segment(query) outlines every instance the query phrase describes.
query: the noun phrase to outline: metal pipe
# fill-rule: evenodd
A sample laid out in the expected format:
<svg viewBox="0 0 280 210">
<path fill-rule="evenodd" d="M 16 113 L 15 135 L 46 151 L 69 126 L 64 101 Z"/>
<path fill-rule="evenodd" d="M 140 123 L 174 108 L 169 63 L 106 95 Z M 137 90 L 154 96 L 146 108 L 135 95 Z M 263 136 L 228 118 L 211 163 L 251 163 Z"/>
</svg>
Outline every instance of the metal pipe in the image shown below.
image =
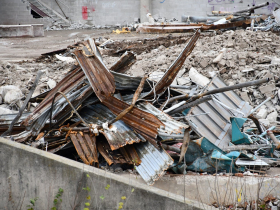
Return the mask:
<svg viewBox="0 0 280 210">
<path fill-rule="evenodd" d="M 167 150 L 173 151 L 180 154 L 181 152 L 181 150 L 179 148 L 171 146 L 164 144 L 162 144 L 162 147 L 166 150 Z"/>
<path fill-rule="evenodd" d="M 247 9 L 240 10 L 233 13 L 232 14 L 234 15 L 240 13 L 246 12 L 253 13 L 254 10 L 259 8 L 264 7 L 269 5 L 269 2 L 264 2 L 264 3 L 251 7 Z"/>
<path fill-rule="evenodd" d="M 248 150 L 256 150 L 260 148 L 270 148 L 273 146 L 271 145 L 264 144 L 260 144 L 258 145 L 238 145 L 225 147 L 221 148 L 225 151 L 233 151 Z"/>
<path fill-rule="evenodd" d="M 16 123 L 17 123 L 20 118 L 21 117 L 23 112 L 29 101 L 32 96 L 32 95 L 36 88 L 40 78 L 44 72 L 42 71 L 38 71 L 37 75 L 33 84 L 31 87 L 30 91 L 23 104 L 21 108 L 20 108 L 18 113 L 16 117 L 14 118 L 7 131 L 6 131 L 0 136 L 3 137 L 10 134 L 12 131 L 15 124 Z"/>
<path fill-rule="evenodd" d="M 186 103 L 186 101 L 183 101 L 171 107 L 170 108 L 163 111 L 164 113 L 168 113 L 175 109 L 176 109 Z"/>
<path fill-rule="evenodd" d="M 212 99 L 212 97 L 211 96 L 207 96 L 202 98 L 201 98 L 192 102 L 186 104 L 174 110 L 167 114 L 173 115 L 171 114 L 174 114 L 180 112 L 188 108 L 190 108 L 202 103 L 208 101 Z"/>
<path fill-rule="evenodd" d="M 207 22 L 208 20 L 215 21 L 219 20 L 222 18 L 220 17 L 206 17 L 196 16 L 192 16 L 182 15 L 181 17 L 181 21 L 184 22 L 189 22 L 187 21 L 194 22 Z"/>
<path fill-rule="evenodd" d="M 193 101 L 207 95 L 215 94 L 223 92 L 229 91 L 246 87 L 250 86 L 259 85 L 263 83 L 269 82 L 270 79 L 268 78 L 264 78 L 266 79 L 263 79 L 247 82 L 234 85 L 230 86 L 228 86 L 221 88 L 217 88 L 200 94 L 192 97 L 192 101 Z"/>
<path fill-rule="evenodd" d="M 272 97 L 268 97 L 268 98 L 256 107 L 250 111 L 252 112 L 249 113 L 249 115 L 254 113 L 256 111 L 263 105 L 267 102 L 272 99 Z"/>
</svg>

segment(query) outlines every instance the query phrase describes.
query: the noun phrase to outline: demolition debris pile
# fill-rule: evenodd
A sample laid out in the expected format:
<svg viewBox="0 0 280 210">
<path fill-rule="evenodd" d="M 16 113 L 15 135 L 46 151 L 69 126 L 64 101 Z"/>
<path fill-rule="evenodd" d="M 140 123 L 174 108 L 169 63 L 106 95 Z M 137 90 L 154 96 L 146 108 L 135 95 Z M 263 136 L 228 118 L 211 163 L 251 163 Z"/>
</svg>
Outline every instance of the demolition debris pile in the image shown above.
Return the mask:
<svg viewBox="0 0 280 210">
<path fill-rule="evenodd" d="M 9 86 L 14 84 L 13 77 L 7 73 L 14 68 L 22 82 L 21 87 L 27 89 L 18 93 L 18 97 L 11 100 L 8 109 L 18 107 L 19 112 L 0 115 L 0 129 L 2 136 L 46 151 L 66 156 L 76 150 L 77 158 L 86 164 L 102 168 L 109 168 L 115 171 L 124 170 L 136 170 L 148 184 L 152 184 L 164 174 L 167 169 L 171 173 L 184 173 L 188 170 L 209 173 L 224 172 L 228 173 L 255 172 L 263 173 L 273 165 L 278 165 L 280 142 L 279 138 L 280 131 L 277 126 L 278 108 L 278 61 L 277 57 L 280 44 L 280 39 L 271 33 L 244 31 L 231 31 L 215 36 L 205 36 L 199 39 L 200 32 L 199 30 L 184 44 L 173 45 L 172 41 L 176 39 L 169 35 L 170 42 L 168 46 L 156 45 L 148 49 L 140 48 L 135 56 L 131 51 L 136 46 L 119 45 L 119 49 L 113 49 L 111 45 L 99 44 L 98 48 L 92 39 L 78 43 L 67 50 L 66 54 L 72 53 L 75 59 L 58 55 L 41 58 L 40 70 L 34 81 L 30 79 L 37 70 L 36 63 L 2 64 L 2 70 L 5 75 L 0 92 L 5 103 L 9 103 L 7 97 L 21 89 Z M 114 52 L 123 55 L 119 58 L 108 57 Z M 64 77 L 59 70 L 65 71 L 70 68 Z M 99 47 L 107 56 L 102 57 Z M 236 90 L 240 91 L 240 96 L 236 94 Z"/>
</svg>

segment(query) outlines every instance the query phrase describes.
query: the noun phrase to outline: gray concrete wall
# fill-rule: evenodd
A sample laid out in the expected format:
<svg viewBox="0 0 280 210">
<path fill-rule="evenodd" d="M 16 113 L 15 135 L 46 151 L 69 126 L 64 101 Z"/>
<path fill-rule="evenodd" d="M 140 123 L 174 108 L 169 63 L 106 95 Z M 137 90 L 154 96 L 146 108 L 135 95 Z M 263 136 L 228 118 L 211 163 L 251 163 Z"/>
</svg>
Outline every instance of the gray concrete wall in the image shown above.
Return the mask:
<svg viewBox="0 0 280 210">
<path fill-rule="evenodd" d="M 154 16 L 164 17 L 168 19 L 174 18 L 174 17 L 180 21 L 182 15 L 199 16 L 205 16 L 211 13 L 212 10 L 235 11 L 246 8 L 255 4 L 259 4 L 264 2 L 264 0 L 105 0 L 58 0 L 58 2 L 67 17 L 69 17 L 72 22 L 79 22 L 97 26 L 111 25 L 120 24 L 124 25 L 127 23 L 133 23 L 135 18 L 140 18 L 140 11 L 148 13 L 149 12 Z M 0 15 L 0 24 L 19 24 L 42 23 L 43 19 L 33 19 L 30 13 L 30 7 L 28 10 L 25 3 L 24 5 L 21 0 L 1 0 Z M 270 4 L 269 6 L 256 10 L 256 13 L 260 13 L 271 14 L 276 5 L 272 0 L 269 0 Z M 46 4 L 62 15 L 64 15 L 55 0 L 41 0 Z M 147 1 L 150 6 L 145 6 Z"/>
<path fill-rule="evenodd" d="M 0 209 L 10 210 L 21 209 L 26 209 L 30 199 L 39 198 L 35 203 L 35 210 L 39 210 L 50 209 L 54 206 L 53 203 L 55 197 L 60 187 L 64 190 L 59 207 L 60 210 L 78 209 L 82 209 L 86 207 L 84 203 L 90 203 L 89 209 L 118 209 L 121 201 L 123 204 L 123 209 L 144 210 L 158 210 L 203 209 L 202 205 L 194 201 L 186 199 L 184 205 L 184 197 L 143 184 L 132 178 L 124 177 L 74 161 L 43 151 L 21 144 L 0 138 L 0 190 L 1 194 L 0 199 Z M 88 187 L 89 191 L 82 189 Z M 86 198 L 90 196 L 89 200 Z"/>
<path fill-rule="evenodd" d="M 0 25 L 14 25 L 35 24 L 39 24 L 39 23 L 47 25 L 50 22 L 42 18 L 38 19 L 34 19 L 32 15 L 31 14 L 31 10 L 29 6 L 21 0 L 1 0 L 0 3 Z"/>
<path fill-rule="evenodd" d="M 181 15 L 198 16 L 205 16 L 213 11 L 228 11 L 233 12 L 239 10 L 248 8 L 248 6 L 252 7 L 254 3 L 256 5 L 267 2 L 263 0 L 152 0 L 152 7 L 153 15 L 156 15 L 170 19 L 174 17 L 180 21 L 181 21 Z M 269 0 L 270 5 L 266 7 L 259 9 L 255 11 L 256 13 L 267 14 L 271 14 L 276 5 L 272 0 Z"/>
</svg>

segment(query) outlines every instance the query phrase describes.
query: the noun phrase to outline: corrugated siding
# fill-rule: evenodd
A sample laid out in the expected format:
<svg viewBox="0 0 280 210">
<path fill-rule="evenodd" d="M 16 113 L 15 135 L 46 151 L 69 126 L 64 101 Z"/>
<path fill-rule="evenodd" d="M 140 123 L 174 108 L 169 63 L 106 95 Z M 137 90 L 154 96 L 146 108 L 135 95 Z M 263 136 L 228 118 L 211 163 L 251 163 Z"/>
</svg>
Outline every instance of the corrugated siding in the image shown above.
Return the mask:
<svg viewBox="0 0 280 210">
<path fill-rule="evenodd" d="M 230 142 L 232 137 L 231 132 L 232 132 L 231 127 L 230 118 L 231 116 L 240 117 L 244 116 L 240 113 L 232 111 L 237 110 L 241 112 L 246 116 L 248 115 L 252 108 L 249 103 L 244 101 L 233 91 L 227 91 L 227 92 L 215 94 L 214 97 L 221 102 L 232 109 L 231 111 L 213 100 L 200 104 L 192 108 L 188 115 L 197 115 L 209 112 L 209 114 L 189 117 L 187 118 L 189 123 L 196 132 L 199 135 L 208 139 L 213 143 L 221 148 L 228 146 L 229 142 Z M 219 77 L 215 77 L 210 83 L 207 90 L 210 90 L 227 86 Z"/>
</svg>

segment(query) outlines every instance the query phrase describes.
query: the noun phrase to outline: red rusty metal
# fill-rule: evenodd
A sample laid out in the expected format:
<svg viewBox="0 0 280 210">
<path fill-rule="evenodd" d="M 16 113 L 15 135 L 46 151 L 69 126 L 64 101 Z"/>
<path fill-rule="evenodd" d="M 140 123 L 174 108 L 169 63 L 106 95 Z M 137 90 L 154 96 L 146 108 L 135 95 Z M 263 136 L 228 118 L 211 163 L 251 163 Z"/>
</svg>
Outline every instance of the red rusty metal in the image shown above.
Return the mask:
<svg viewBox="0 0 280 210">
<path fill-rule="evenodd" d="M 127 51 L 127 52 L 123 54 L 119 60 L 112 65 L 114 66 L 111 66 L 110 70 L 113 71 L 121 73 L 125 73 L 136 61 L 136 57 L 134 53 Z"/>
<path fill-rule="evenodd" d="M 186 25 L 188 24 L 172 25 L 153 25 L 143 26 L 137 29 L 137 32 L 144 33 L 179 33 L 192 32 L 197 29 L 201 29 L 202 31 L 207 30 L 223 29 L 235 27 L 240 27 L 242 26 L 251 24 L 251 19 L 245 19 L 247 20 L 243 20 L 230 23 L 216 25 L 196 24 L 192 24 Z"/>
<path fill-rule="evenodd" d="M 70 135 L 70 137 L 78 154 L 85 164 L 91 165 L 98 164 L 98 156 L 96 146 L 96 137 L 94 136 L 90 136 L 90 134 L 85 132 L 71 132 Z"/>
<path fill-rule="evenodd" d="M 114 77 L 111 73 L 99 59 L 94 53 L 94 48 L 93 50 L 89 42 L 85 44 L 87 45 L 82 47 L 82 49 L 78 49 L 74 51 L 76 58 L 84 72 L 88 80 L 96 95 L 102 103 L 107 97 L 109 97 L 114 94 L 115 90 L 115 84 Z"/>
<path fill-rule="evenodd" d="M 157 131 L 160 126 L 164 126 L 164 124 L 153 115 L 144 111 L 141 110 L 136 107 L 133 107 L 131 111 L 122 117 L 122 121 L 123 121 L 129 126 L 134 129 L 138 130 L 153 138 L 156 138 L 158 132 Z M 119 115 L 123 110 L 127 109 L 130 105 L 114 97 L 110 97 L 103 101 L 103 104 L 109 108 L 114 114 Z"/>
<path fill-rule="evenodd" d="M 97 148 L 100 153 L 104 158 L 109 165 L 116 164 L 123 164 L 136 165 L 138 166 L 141 162 L 140 158 L 133 145 L 127 145 L 117 150 L 112 151 L 110 148 L 110 146 L 107 141 L 100 140 L 98 141 L 97 142 Z"/>
</svg>

